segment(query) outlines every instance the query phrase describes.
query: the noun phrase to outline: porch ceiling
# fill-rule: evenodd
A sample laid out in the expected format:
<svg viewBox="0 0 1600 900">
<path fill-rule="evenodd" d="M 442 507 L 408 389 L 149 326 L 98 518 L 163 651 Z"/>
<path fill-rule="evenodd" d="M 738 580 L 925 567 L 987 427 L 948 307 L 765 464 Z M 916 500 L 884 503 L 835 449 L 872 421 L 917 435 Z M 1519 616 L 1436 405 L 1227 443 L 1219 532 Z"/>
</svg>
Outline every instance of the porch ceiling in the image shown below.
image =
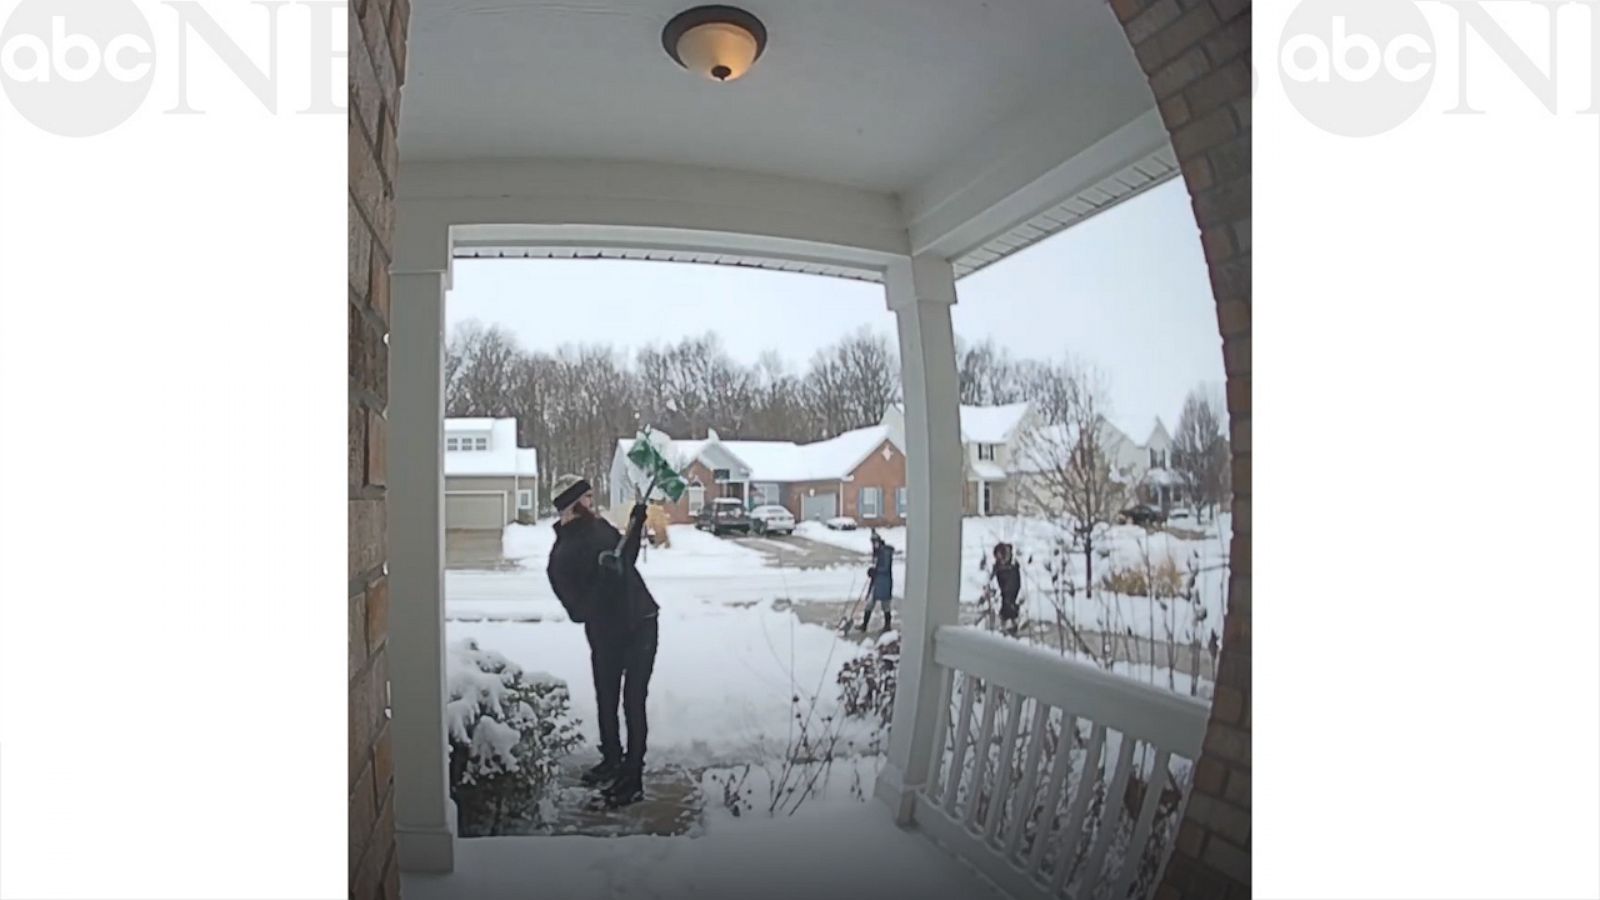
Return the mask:
<svg viewBox="0 0 1600 900">
<path fill-rule="evenodd" d="M 880 199 L 906 251 L 943 254 L 965 275 L 1164 178 L 1176 171 L 1150 161 L 1153 154 L 1169 152 L 1150 93 L 1114 14 L 1102 0 L 741 0 L 768 28 L 767 50 L 748 75 L 727 85 L 712 84 L 678 68 L 660 47 L 660 31 L 669 19 L 698 0 L 413 0 L 405 92 L 399 132 L 403 202 L 407 196 L 405 171 L 423 164 L 531 161 L 660 166 L 726 173 L 730 178 L 769 177 Z M 509 255 L 637 255 L 641 250 L 572 246 L 495 248 Z M 806 238 L 882 251 L 882 239 L 864 243 L 832 230 Z M 768 266 L 760 253 L 722 262 Z M 702 190 L 695 202 L 719 207 L 720 197 Z M 566 223 L 603 224 L 584 215 L 567 213 Z"/>
</svg>

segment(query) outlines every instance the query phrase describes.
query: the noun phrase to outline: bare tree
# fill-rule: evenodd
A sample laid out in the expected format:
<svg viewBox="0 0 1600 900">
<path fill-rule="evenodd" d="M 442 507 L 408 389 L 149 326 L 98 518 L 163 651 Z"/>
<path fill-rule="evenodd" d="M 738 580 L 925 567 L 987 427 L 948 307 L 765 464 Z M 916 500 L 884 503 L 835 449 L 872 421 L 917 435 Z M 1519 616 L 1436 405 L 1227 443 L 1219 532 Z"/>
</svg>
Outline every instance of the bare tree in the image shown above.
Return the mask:
<svg viewBox="0 0 1600 900">
<path fill-rule="evenodd" d="M 766 351 L 759 359 L 753 374 L 753 406 L 746 427 L 738 433 L 738 437 L 755 440 L 772 440 L 806 442 L 813 440 L 819 430 L 815 419 L 805 401 L 803 381 L 792 372 L 777 351 Z"/>
<path fill-rule="evenodd" d="M 566 471 L 588 475 L 600 495 L 608 491 L 610 466 L 618 439 L 631 436 L 639 425 L 636 379 L 610 346 L 588 346 L 562 346 L 552 358 L 545 374 L 545 420 L 549 435 L 547 445 L 541 448 L 541 471 L 551 480 Z"/>
<path fill-rule="evenodd" d="M 807 401 L 820 428 L 819 439 L 881 422 L 886 407 L 900 400 L 899 367 L 897 358 L 887 339 L 865 327 L 838 343 L 815 353 L 804 383 Z"/>
<path fill-rule="evenodd" d="M 1216 508 L 1228 488 L 1230 461 L 1228 442 L 1222 427 L 1221 403 L 1214 390 L 1200 385 L 1189 392 L 1180 415 L 1172 447 L 1173 465 L 1183 479 L 1189 492 L 1191 504 L 1198 510 L 1208 508 L 1214 517 Z"/>
<path fill-rule="evenodd" d="M 485 326 L 475 320 L 463 324 L 447 343 L 445 354 L 446 414 L 450 416 L 474 416 L 495 417 L 509 415 L 512 405 L 511 396 L 523 353 L 514 336 L 501 325 Z"/>
<path fill-rule="evenodd" d="M 1096 544 L 1120 511 L 1125 494 L 1125 484 L 1106 445 L 1112 432 L 1104 414 L 1109 411 L 1107 380 L 1103 374 L 1086 365 L 1069 360 L 1056 369 L 1063 383 L 1053 393 L 1056 406 L 1040 409 L 1044 423 L 1024 434 L 1020 448 L 1022 458 L 1034 475 L 1025 489 L 1036 506 L 1059 517 L 1072 538 L 1073 547 L 1082 553 L 1085 566 L 1084 596 L 1093 597 L 1093 563 Z"/>
<path fill-rule="evenodd" d="M 699 336 L 686 338 L 675 345 L 645 347 L 635 355 L 640 382 L 641 416 L 668 433 L 683 437 L 703 437 L 712 427 L 736 436 L 742 431 L 755 406 L 757 379 L 754 372 L 731 358 L 715 333 L 709 332 Z"/>
<path fill-rule="evenodd" d="M 956 348 L 959 399 L 962 404 L 980 406 L 1004 405 L 1029 399 L 1021 361 L 1013 360 L 1009 353 L 989 339 L 970 345 L 958 339 Z"/>
</svg>

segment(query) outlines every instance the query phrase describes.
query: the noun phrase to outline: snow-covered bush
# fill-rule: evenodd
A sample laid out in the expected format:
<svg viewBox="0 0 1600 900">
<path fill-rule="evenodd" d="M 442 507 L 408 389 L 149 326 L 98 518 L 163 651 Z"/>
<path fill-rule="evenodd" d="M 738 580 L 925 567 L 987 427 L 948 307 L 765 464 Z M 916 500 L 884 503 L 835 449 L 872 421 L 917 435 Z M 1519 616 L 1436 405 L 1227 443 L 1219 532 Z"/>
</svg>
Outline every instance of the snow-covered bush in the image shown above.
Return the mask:
<svg viewBox="0 0 1600 900">
<path fill-rule="evenodd" d="M 462 836 L 490 835 L 540 824 L 551 811 L 545 789 L 554 782 L 562 760 L 580 741 L 578 722 L 569 715 L 569 696 L 565 683 L 548 675 L 527 673 L 498 653 L 480 648 L 475 640 L 467 639 L 449 647 L 447 720 L 449 729 L 451 793 L 458 809 L 458 830 Z"/>
<path fill-rule="evenodd" d="M 847 717 L 869 720 L 876 723 L 880 740 L 886 735 L 891 720 L 901 646 L 899 635 L 892 633 L 882 636 L 873 652 L 845 663 L 837 677 L 841 705 Z"/>
</svg>

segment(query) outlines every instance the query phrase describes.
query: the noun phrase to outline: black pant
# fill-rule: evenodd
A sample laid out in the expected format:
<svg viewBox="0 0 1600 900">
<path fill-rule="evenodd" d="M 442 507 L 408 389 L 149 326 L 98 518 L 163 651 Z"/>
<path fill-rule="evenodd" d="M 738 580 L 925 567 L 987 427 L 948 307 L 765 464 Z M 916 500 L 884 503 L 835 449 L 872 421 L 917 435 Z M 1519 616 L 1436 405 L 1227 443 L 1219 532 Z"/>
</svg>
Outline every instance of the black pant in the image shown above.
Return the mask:
<svg viewBox="0 0 1600 900">
<path fill-rule="evenodd" d="M 627 727 L 627 765 L 642 771 L 647 739 L 646 700 L 658 643 L 658 624 L 655 616 L 642 621 L 629 631 L 590 631 L 591 660 L 597 698 L 601 751 L 605 759 L 622 759 L 622 747 L 619 736 L 618 705 L 621 700 Z"/>
</svg>

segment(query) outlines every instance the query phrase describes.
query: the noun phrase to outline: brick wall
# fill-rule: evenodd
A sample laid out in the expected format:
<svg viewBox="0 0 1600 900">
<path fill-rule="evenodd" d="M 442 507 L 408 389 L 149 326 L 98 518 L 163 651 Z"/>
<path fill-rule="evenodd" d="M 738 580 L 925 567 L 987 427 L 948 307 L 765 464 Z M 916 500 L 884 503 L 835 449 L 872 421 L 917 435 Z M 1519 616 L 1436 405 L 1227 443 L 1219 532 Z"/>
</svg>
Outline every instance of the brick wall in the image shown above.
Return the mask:
<svg viewBox="0 0 1600 900">
<path fill-rule="evenodd" d="M 1250 897 L 1251 799 L 1251 590 L 1251 348 L 1251 0 L 1113 0 L 1112 6 L 1148 79 L 1175 149 L 1190 196 L 1212 284 L 1222 342 L 1233 455 L 1233 526 L 1231 578 L 1217 688 L 1194 791 L 1157 899 L 1196 898 L 1219 900 Z"/>
<path fill-rule="evenodd" d="M 393 228 L 393 182 L 396 166 L 396 114 L 404 66 L 408 0 L 350 0 L 349 11 L 348 219 L 349 487 L 348 540 L 349 571 L 348 696 L 348 871 L 350 900 L 395 900 L 400 896 L 394 834 L 394 770 L 388 714 L 389 658 L 387 652 L 389 591 L 384 569 L 387 556 L 385 514 L 388 361 L 385 341 L 389 312 L 389 266 Z"/>
<path fill-rule="evenodd" d="M 857 519 L 861 524 L 870 527 L 886 527 L 904 524 L 904 519 L 899 516 L 895 503 L 895 491 L 906 484 L 906 461 L 903 453 L 888 440 L 881 444 L 851 474 L 852 480 L 843 483 L 835 479 L 807 482 L 794 482 L 783 486 L 783 503 L 798 520 L 802 520 L 803 501 L 810 491 L 819 494 L 838 494 L 840 499 L 840 515 Z M 880 515 L 872 519 L 863 518 L 860 513 L 860 488 L 875 487 L 883 490 Z M 891 449 L 893 456 L 886 461 L 882 455 L 884 448 Z"/>
<path fill-rule="evenodd" d="M 891 442 L 885 441 L 878 447 L 851 473 L 853 479 L 846 483 L 844 495 L 844 515 L 856 518 L 862 525 L 870 527 L 904 524 L 897 514 L 895 497 L 897 489 L 906 486 L 906 458 Z M 880 515 L 871 519 L 861 516 L 859 503 L 860 489 L 874 487 L 881 489 Z M 893 454 L 887 461 L 882 454 L 886 448 Z"/>
</svg>

